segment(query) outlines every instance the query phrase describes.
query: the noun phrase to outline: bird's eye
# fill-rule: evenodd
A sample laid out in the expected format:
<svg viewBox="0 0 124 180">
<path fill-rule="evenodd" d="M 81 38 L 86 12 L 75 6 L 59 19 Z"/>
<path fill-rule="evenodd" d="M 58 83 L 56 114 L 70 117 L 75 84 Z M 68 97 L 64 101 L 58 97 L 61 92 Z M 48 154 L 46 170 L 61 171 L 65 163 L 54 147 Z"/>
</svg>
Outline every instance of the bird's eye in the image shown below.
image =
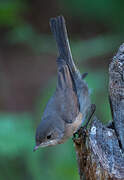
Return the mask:
<svg viewBox="0 0 124 180">
<path fill-rule="evenodd" d="M 47 139 L 51 139 L 51 135 L 49 135 L 48 134 Z"/>
</svg>

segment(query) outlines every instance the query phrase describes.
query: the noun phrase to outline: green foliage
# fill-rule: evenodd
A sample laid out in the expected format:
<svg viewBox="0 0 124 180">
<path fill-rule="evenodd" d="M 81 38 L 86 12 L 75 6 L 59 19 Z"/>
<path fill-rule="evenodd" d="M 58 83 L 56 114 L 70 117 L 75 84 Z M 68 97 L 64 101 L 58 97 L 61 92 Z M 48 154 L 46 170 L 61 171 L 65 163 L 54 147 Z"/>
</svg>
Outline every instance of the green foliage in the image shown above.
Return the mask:
<svg viewBox="0 0 124 180">
<path fill-rule="evenodd" d="M 120 0 L 115 1 L 111 0 L 93 0 L 95 1 L 87 0 L 76 0 L 78 1 L 72 0 L 67 0 L 69 1 L 63 0 L 59 0 L 61 4 L 63 4 L 66 11 L 71 13 L 72 16 L 77 16 L 80 18 L 86 18 L 86 21 L 95 19 L 93 20 L 97 21 L 96 20 L 100 22 L 105 23 L 105 25 L 111 28 L 112 27 L 113 27 L 118 30 L 124 29 L 124 25 L 123 21 L 124 15 L 123 7 L 124 5 L 124 1 Z"/>
<path fill-rule="evenodd" d="M 106 56 L 104 55 L 114 51 L 120 44 L 122 40 L 122 34 L 106 34 L 104 35 L 98 36 L 90 39 L 88 40 L 83 40 L 79 39 L 75 41 L 70 41 L 72 42 L 71 45 L 73 54 L 75 58 L 79 60 L 77 61 L 81 61 L 88 60 L 86 59 L 102 56 Z"/>
<path fill-rule="evenodd" d="M 32 141 L 31 137 L 33 137 L 32 120 L 32 116 L 29 114 L 22 114 L 18 115 L 14 114 L 2 114 L 1 112 L 0 117 L 0 125 L 1 129 L 0 133 L 0 137 L 2 137 L 0 140 L 0 152 L 1 152 L 3 156 L 8 156 L 10 157 L 17 156 L 21 153 L 19 152 L 26 150 L 26 148 L 32 149 L 31 148 Z"/>
<path fill-rule="evenodd" d="M 14 26 L 18 24 L 22 23 L 22 19 L 20 15 L 20 13 L 22 13 L 25 9 L 26 11 L 26 0 L 25 2 L 20 0 L 15 0 L 17 1 L 11 0 L 5 0 L 7 1 L 1 0 L 0 3 L 0 26 Z"/>
</svg>

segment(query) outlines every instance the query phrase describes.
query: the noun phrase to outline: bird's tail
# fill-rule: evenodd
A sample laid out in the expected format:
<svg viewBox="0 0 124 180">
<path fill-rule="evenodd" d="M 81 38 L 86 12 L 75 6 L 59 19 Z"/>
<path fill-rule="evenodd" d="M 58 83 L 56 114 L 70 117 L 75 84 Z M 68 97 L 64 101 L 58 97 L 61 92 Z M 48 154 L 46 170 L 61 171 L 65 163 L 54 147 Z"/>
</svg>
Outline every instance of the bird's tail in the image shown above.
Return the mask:
<svg viewBox="0 0 124 180">
<path fill-rule="evenodd" d="M 77 69 L 74 63 L 71 52 L 69 42 L 66 28 L 65 21 L 63 16 L 59 16 L 56 18 L 51 18 L 50 20 L 50 24 L 51 30 L 53 33 L 56 40 L 57 45 L 59 52 L 59 57 L 60 59 L 64 59 L 69 67 L 71 72 L 72 72 L 72 74 L 78 71 L 77 70 Z"/>
</svg>

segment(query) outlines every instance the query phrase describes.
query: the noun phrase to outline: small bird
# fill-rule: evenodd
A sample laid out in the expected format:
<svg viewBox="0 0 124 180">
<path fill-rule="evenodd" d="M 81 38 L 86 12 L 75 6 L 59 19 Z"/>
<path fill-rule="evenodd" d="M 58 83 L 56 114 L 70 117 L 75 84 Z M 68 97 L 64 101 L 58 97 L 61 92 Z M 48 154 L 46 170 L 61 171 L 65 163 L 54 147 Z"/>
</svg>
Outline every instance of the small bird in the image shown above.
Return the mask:
<svg viewBox="0 0 124 180">
<path fill-rule="evenodd" d="M 87 84 L 83 80 L 86 75 L 86 72 L 82 77 L 79 71 L 76 67 L 72 58 L 72 56 L 70 48 L 66 29 L 65 22 L 63 16 L 59 16 L 56 18 L 51 18 L 50 23 L 51 30 L 53 33 L 56 40 L 59 52 L 59 55 L 57 59 L 57 67 L 58 79 L 55 93 L 53 95 L 48 102 L 48 103 L 43 114 L 42 120 L 41 121 L 36 131 L 36 145 L 34 149 L 34 151 L 38 149 L 39 147 L 54 146 L 54 145 L 63 143 L 70 137 L 80 128 L 82 123 L 85 119 L 86 118 L 86 114 L 91 104 L 90 99 L 90 95 Z"/>
</svg>

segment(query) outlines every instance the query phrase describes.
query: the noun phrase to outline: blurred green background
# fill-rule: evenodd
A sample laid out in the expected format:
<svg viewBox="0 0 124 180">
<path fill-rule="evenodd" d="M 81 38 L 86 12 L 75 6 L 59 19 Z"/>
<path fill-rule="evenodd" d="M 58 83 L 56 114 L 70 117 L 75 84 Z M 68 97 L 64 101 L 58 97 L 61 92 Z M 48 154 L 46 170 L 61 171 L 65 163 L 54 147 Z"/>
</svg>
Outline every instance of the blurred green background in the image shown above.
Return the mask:
<svg viewBox="0 0 124 180">
<path fill-rule="evenodd" d="M 56 63 L 57 51 L 55 42 L 50 31 L 49 22 L 50 18 L 61 14 L 65 17 L 74 59 L 81 72 L 88 72 L 88 76 L 86 80 L 91 90 L 92 103 L 95 103 L 97 107 L 96 114 L 101 121 L 106 122 L 111 119 L 110 109 L 108 99 L 108 66 L 113 56 L 116 52 L 119 46 L 123 42 L 124 32 L 124 13 L 123 9 L 124 5 L 124 0 L 96 0 L 92 1 L 88 0 L 47 0 L 43 1 L 37 0 L 1 0 L 0 3 L 0 74 L 0 180 L 20 180 L 24 179 L 28 180 L 69 180 L 79 180 L 75 150 L 71 139 L 64 144 L 55 147 L 43 148 L 34 153 L 32 151 L 35 144 L 34 140 L 36 128 L 40 121 L 43 110 L 56 85 Z"/>
</svg>

